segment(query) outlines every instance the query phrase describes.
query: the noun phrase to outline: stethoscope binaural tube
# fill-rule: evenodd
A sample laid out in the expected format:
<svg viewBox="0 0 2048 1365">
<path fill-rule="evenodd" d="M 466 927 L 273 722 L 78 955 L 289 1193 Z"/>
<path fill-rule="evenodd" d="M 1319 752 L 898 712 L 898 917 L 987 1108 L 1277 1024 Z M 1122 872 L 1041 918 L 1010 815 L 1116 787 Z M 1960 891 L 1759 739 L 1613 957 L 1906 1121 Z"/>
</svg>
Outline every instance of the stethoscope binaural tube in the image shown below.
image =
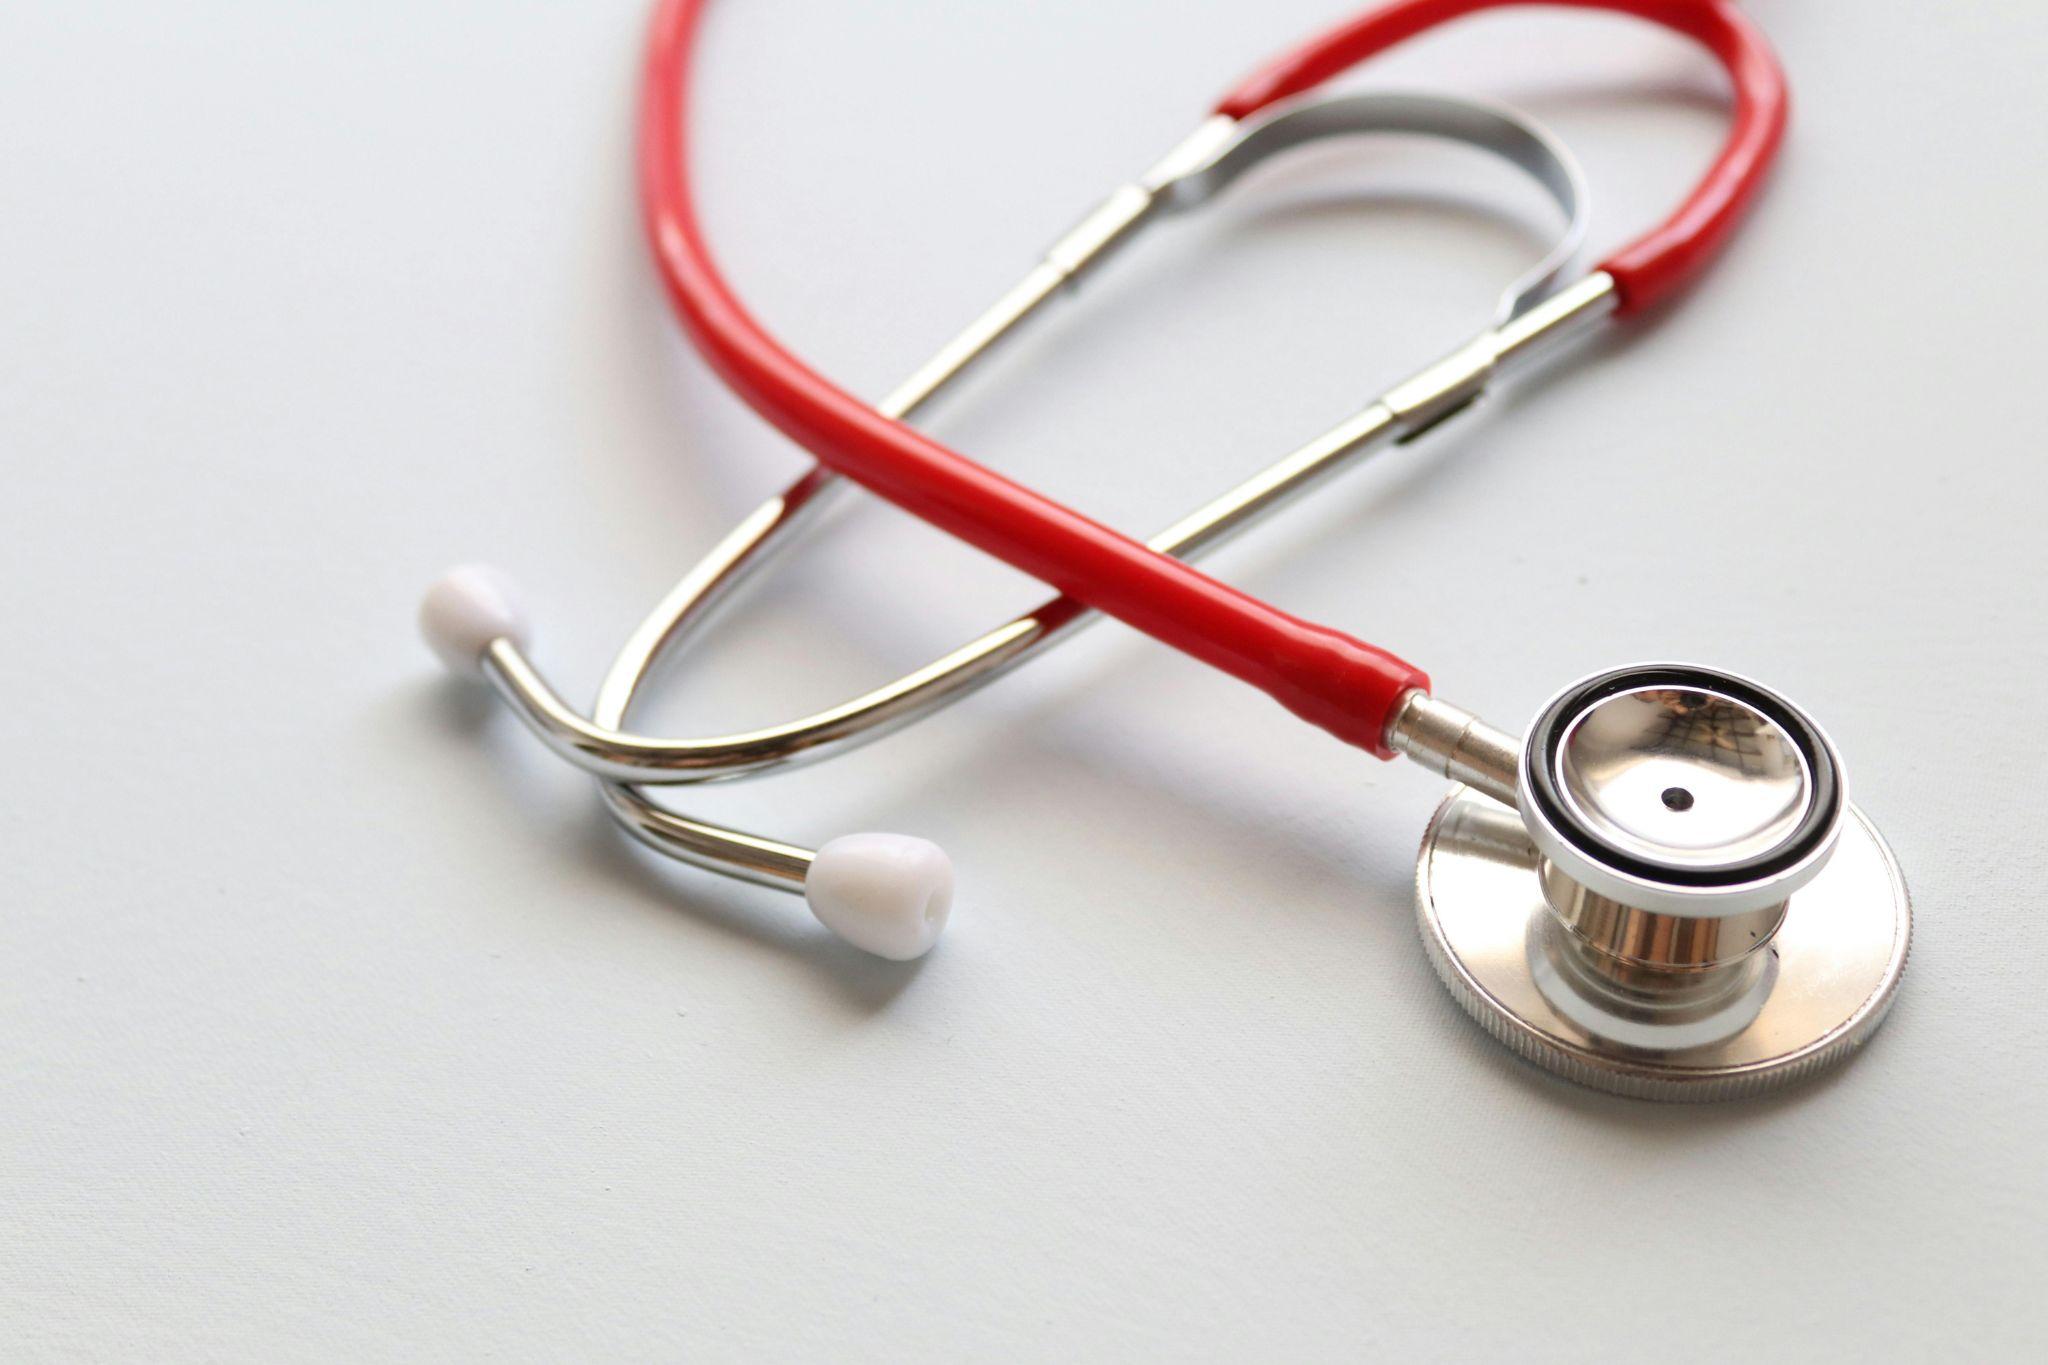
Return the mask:
<svg viewBox="0 0 2048 1365">
<path fill-rule="evenodd" d="M 696 218 L 688 136 L 692 49 L 707 0 L 661 0 L 651 31 L 641 116 L 641 186 L 648 233 L 673 303 L 698 349 L 738 394 L 819 460 L 922 518 L 1103 612 L 1271 694 L 1295 713 L 1357 746 L 1387 758 L 1386 724 L 1403 695 L 1429 686 L 1427 675 L 1385 650 L 1280 611 L 975 463 L 837 388 L 785 349 L 755 321 L 722 277 Z M 1621 312 L 1653 303 L 1705 264 L 1757 189 L 1782 136 L 1787 104 L 1782 75 L 1759 32 L 1726 0 L 1571 0 L 1578 5 L 1636 15 L 1699 39 L 1723 62 L 1735 86 L 1736 114 L 1730 138 L 1705 179 L 1672 219 L 1607 262 Z M 1227 97 L 1214 117 L 1232 121 L 1431 27 L 1512 0 L 1398 0 L 1306 46 Z"/>
</svg>

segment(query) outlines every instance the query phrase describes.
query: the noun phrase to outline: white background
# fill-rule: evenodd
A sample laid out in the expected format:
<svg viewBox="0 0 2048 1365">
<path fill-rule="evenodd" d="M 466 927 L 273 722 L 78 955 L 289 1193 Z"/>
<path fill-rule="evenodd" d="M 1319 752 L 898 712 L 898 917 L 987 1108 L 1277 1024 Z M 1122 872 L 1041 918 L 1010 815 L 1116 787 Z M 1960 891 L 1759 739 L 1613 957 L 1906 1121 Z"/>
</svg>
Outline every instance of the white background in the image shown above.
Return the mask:
<svg viewBox="0 0 2048 1365">
<path fill-rule="evenodd" d="M 2044 1301 L 2044 556 L 2040 344 L 2048 6 L 1753 3 L 1794 76 L 1795 124 L 1774 184 L 1707 286 L 1431 441 L 1385 458 L 1212 561 L 1234 583 L 1416 658 L 1447 696 L 1510 725 L 1590 668 L 1663 655 L 1714 661 L 1778 684 L 1829 724 L 1917 896 L 1915 955 L 1891 1022 L 1846 1070 L 1780 1099 L 1708 1109 L 1653 1107 L 1578 1091 L 1518 1064 L 1463 1018 L 1424 965 L 1408 908 L 1413 846 L 1441 784 L 1343 749 L 1248 690 L 1112 625 L 918 730 L 811 773 L 687 794 L 686 808 L 798 840 L 884 827 L 940 840 L 961 869 L 955 925 L 937 954 L 909 968 L 859 957 L 785 899 L 642 857 L 490 699 L 437 675 L 410 621 L 419 589 L 448 562 L 494 560 L 530 584 L 543 664 L 581 698 L 640 611 L 735 517 L 803 467 L 677 341 L 640 242 L 629 162 L 643 4 L 38 2 L 0 6 L 0 851 L 0 1354 L 9 1359 L 1226 1357 L 1986 1359 L 2040 1347 Z M 711 234 L 739 287 L 773 329 L 856 393 L 882 393 L 1107 189 L 1175 141 L 1248 66 L 1346 12 L 1341 0 L 727 0 L 708 32 L 699 141 Z M 931 419 L 945 440 L 1146 534 L 1464 337 L 1540 242 L 1541 205 L 1495 166 L 1393 144 L 1304 157 L 1131 253 Z M 915 666 L 1040 595 L 1019 577 L 863 501 L 758 594 L 651 717 L 699 733 L 784 718 Z M 1551 122 L 1588 163 L 1605 249 L 1673 204 L 1723 131 L 1719 73 L 1686 44 L 1624 20 L 1523 13 L 1476 21 L 1375 67 L 1370 80 L 1495 93 Z"/>
</svg>

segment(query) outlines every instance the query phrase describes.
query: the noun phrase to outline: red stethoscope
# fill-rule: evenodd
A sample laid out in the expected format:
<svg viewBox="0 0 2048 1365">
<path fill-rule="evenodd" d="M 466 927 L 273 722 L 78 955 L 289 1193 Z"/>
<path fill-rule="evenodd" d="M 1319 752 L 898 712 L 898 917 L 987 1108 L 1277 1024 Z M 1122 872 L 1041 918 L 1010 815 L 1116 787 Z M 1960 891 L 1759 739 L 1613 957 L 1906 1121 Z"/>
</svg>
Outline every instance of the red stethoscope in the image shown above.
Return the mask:
<svg viewBox="0 0 2048 1365">
<path fill-rule="evenodd" d="M 599 777 L 609 810 L 641 841 L 690 863 L 804 894 L 820 920 L 852 943 L 887 957 L 914 958 L 933 946 L 953 903 L 951 863 L 926 841 L 881 834 L 846 835 L 814 851 L 693 819 L 654 802 L 645 787 L 743 776 L 819 758 L 908 723 L 1022 661 L 1099 611 L 1264 691 L 1301 717 L 1384 759 L 1403 753 L 1456 780 L 1424 838 L 1416 899 L 1424 946 L 1454 997 L 1517 1053 L 1572 1078 L 1634 1095 L 1697 1099 L 1746 1094 L 1811 1073 L 1853 1051 L 1884 1017 L 1906 957 L 1911 918 L 1904 884 L 1885 844 L 1848 799 L 1839 755 L 1804 711 L 1747 678 L 1688 664 L 1634 665 L 1597 672 L 1556 694 L 1518 738 L 1432 696 L 1427 675 L 1384 649 L 1282 611 L 1194 569 L 1185 558 L 1371 449 L 1416 436 L 1468 405 L 1495 378 L 1598 324 L 1649 309 L 1680 292 L 1723 246 L 1757 192 L 1785 132 L 1788 96 L 1776 57 L 1732 0 L 1564 0 L 1566 6 L 1632 15 L 1682 33 L 1714 53 L 1733 82 L 1733 119 L 1724 145 L 1692 195 L 1662 224 L 1582 274 L 1573 267 L 1586 198 L 1575 167 L 1549 134 L 1503 107 L 1437 95 L 1313 93 L 1338 73 L 1442 23 L 1521 0 L 1394 0 L 1270 63 L 1222 99 L 1192 135 L 1063 236 L 1022 281 L 887 399 L 871 405 L 833 386 L 764 331 L 721 275 L 697 217 L 689 157 L 692 57 L 707 0 L 660 0 L 649 36 L 638 152 L 645 224 L 667 291 L 694 345 L 731 388 L 818 461 L 819 468 L 756 512 L 684 578 L 627 643 L 587 717 L 561 700 L 529 659 L 524 618 L 504 580 L 485 569 L 457 569 L 430 590 L 422 615 L 429 639 L 452 667 L 484 676 L 549 746 Z M 1248 165 L 1311 140 L 1392 131 L 1480 145 L 1539 181 L 1569 222 L 1556 250 L 1511 289 L 1488 328 L 1329 432 L 1146 543 L 1116 532 L 935 442 L 903 420 L 1025 318 L 1150 222 L 1221 194 Z M 780 727 L 706 739 L 645 737 L 625 727 L 644 679 L 827 493 L 840 475 L 1051 586 L 1058 597 L 926 667 L 849 703 Z"/>
</svg>

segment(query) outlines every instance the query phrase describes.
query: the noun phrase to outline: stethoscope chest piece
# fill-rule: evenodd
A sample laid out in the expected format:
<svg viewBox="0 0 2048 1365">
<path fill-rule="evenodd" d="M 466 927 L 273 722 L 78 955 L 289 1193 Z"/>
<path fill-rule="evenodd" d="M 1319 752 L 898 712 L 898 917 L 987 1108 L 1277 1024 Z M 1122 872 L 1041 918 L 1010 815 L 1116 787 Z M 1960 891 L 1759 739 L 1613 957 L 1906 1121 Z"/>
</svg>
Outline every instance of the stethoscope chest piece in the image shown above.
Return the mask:
<svg viewBox="0 0 2048 1365">
<path fill-rule="evenodd" d="M 1703 1100 L 1751 1096 L 1811 1075 L 1843 1059 L 1874 1031 L 1890 1004 L 1909 950 L 1908 891 L 1885 842 L 1847 799 L 1840 761 L 1826 736 L 1796 707 L 1747 679 L 1690 665 L 1645 665 L 1609 671 L 1573 684 L 1544 707 L 1523 743 L 1514 787 L 1519 813 L 1469 787 L 1456 787 L 1439 807 L 1422 841 L 1417 882 L 1418 924 L 1431 961 L 1454 997 L 1488 1032 L 1527 1059 L 1589 1086 L 1648 1099 Z"/>
</svg>

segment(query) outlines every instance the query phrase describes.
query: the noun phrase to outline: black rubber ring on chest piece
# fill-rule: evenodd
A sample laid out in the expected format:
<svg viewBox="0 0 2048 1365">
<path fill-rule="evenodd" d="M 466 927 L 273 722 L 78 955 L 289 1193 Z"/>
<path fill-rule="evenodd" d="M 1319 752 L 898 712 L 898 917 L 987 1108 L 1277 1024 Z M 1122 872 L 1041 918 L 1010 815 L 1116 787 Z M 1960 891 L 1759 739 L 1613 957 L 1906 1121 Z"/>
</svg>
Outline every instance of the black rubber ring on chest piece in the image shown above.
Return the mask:
<svg viewBox="0 0 2048 1365">
<path fill-rule="evenodd" d="M 1530 791 L 1544 819 L 1561 838 L 1591 859 L 1632 877 L 1684 887 L 1713 888 L 1766 879 L 1800 862 L 1827 839 L 1840 822 L 1844 793 L 1832 751 L 1817 727 L 1788 702 L 1746 681 L 1708 670 L 1679 665 L 1628 666 L 1590 679 L 1556 699 L 1534 722 L 1524 763 Z M 1627 851 L 1598 835 L 1570 812 L 1555 778 L 1555 762 L 1567 720 L 1611 696 L 1650 688 L 1716 693 L 1754 708 L 1790 737 L 1805 758 L 1815 787 L 1805 816 L 1791 834 L 1771 851 L 1709 869 L 1664 862 Z"/>
</svg>

